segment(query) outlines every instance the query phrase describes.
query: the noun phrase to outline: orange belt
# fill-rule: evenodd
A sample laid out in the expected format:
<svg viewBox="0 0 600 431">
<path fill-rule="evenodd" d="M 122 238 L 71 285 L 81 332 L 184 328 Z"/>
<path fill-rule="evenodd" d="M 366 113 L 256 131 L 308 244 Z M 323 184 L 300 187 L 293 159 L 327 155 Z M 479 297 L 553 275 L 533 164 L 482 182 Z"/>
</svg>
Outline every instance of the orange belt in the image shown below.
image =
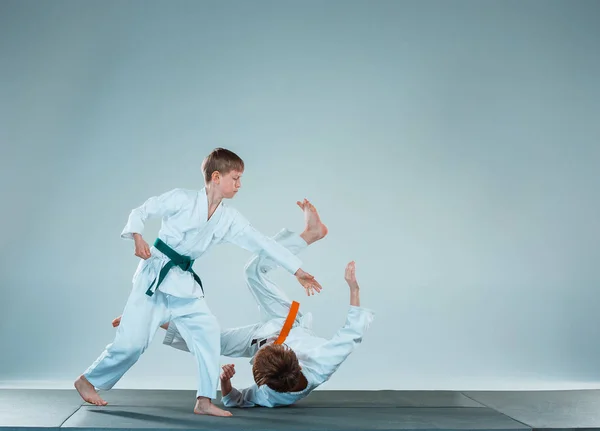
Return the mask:
<svg viewBox="0 0 600 431">
<path fill-rule="evenodd" d="M 293 325 L 297 315 L 299 308 L 300 303 L 293 301 L 291 305 L 290 309 L 283 326 L 278 338 L 273 344 L 283 344 L 291 329 Z"/>
</svg>

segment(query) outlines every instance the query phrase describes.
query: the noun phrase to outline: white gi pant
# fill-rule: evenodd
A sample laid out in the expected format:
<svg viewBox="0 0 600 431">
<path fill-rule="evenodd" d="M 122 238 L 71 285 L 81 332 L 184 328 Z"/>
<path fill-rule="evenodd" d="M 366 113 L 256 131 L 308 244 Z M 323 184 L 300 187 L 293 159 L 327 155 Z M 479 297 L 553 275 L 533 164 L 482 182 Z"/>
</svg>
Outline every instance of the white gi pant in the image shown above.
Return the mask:
<svg viewBox="0 0 600 431">
<path fill-rule="evenodd" d="M 214 399 L 216 395 L 219 375 L 220 328 L 216 318 L 209 309 L 204 298 L 181 298 L 166 294 L 157 289 L 152 297 L 145 294 L 148 286 L 140 285 L 145 281 L 143 277 L 139 282 L 135 283 L 124 310 L 114 340 L 84 373 L 85 378 L 96 388 L 106 390 L 112 388 L 132 365 L 135 364 L 152 340 L 159 326 L 167 322 L 174 322 L 180 331 L 180 335 L 190 349 L 197 361 L 199 381 L 197 395 Z"/>
<path fill-rule="evenodd" d="M 278 335 L 290 310 L 291 302 L 288 298 L 267 276 L 268 272 L 277 268 L 277 264 L 262 252 L 251 258 L 245 268 L 246 282 L 258 306 L 262 322 L 245 326 L 223 330 L 220 336 L 221 355 L 231 357 L 253 357 L 261 345 L 268 339 Z M 163 343 L 180 350 L 189 351 L 189 344 L 178 321 L 170 321 Z M 273 239 L 293 253 L 297 254 L 307 247 L 307 243 L 297 234 L 286 229 L 282 229 Z M 299 324 L 311 317 L 310 313 L 304 317 L 301 311 L 297 313 L 295 324 Z"/>
</svg>

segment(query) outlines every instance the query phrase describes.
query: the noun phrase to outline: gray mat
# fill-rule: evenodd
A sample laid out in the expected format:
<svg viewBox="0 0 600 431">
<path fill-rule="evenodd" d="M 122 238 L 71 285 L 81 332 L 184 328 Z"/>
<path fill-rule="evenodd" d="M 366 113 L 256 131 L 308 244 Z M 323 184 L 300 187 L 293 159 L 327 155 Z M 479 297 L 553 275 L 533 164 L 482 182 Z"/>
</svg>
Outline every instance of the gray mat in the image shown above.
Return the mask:
<svg viewBox="0 0 600 431">
<path fill-rule="evenodd" d="M 231 409 L 235 416 L 230 418 L 218 418 L 193 415 L 190 408 L 178 407 L 123 407 L 114 405 L 110 407 L 83 407 L 70 418 L 62 427 L 86 431 L 102 429 L 155 429 L 168 430 L 191 429 L 200 430 L 247 431 L 262 430 L 266 431 L 297 430 L 331 431 L 360 430 L 492 430 L 518 430 L 529 431 L 529 428 L 491 409 L 485 408 L 336 408 L 288 408 L 270 409 L 264 408 L 242 409 Z"/>
<path fill-rule="evenodd" d="M 572 429 L 593 428 L 600 428 L 600 390 L 577 390 L 575 391 L 517 391 L 495 392 L 465 392 L 466 395 L 475 400 L 534 428 Z"/>
<path fill-rule="evenodd" d="M 194 407 L 196 400 L 196 390 L 140 390 L 118 389 L 114 389 L 109 391 L 99 391 L 100 396 L 111 405 L 117 405 L 121 407 L 149 407 L 153 406 L 172 407 Z"/>
<path fill-rule="evenodd" d="M 0 426 L 4 430 L 12 428 L 57 428 L 72 414 L 79 408 L 82 403 L 78 393 L 74 390 L 45 390 L 23 389 L 0 389 Z"/>
<path fill-rule="evenodd" d="M 106 408 L 83 404 L 75 390 L 28 390 L 6 389 L 0 391 L 0 431 L 42 431 L 61 427 L 79 431 L 148 430 L 172 430 L 189 429 L 221 431 L 236 430 L 293 430 L 341 431 L 368 430 L 524 430 L 538 429 L 567 430 L 600 429 L 600 391 L 589 390 L 577 391 L 481 392 L 416 391 L 317 391 L 294 406 L 275 409 L 258 408 L 248 409 L 230 409 L 235 415 L 231 418 L 217 418 L 193 415 L 195 391 L 145 390 L 114 390 L 100 393 L 110 403 Z"/>
<path fill-rule="evenodd" d="M 348 407 L 480 407 L 484 406 L 458 392 L 444 391 L 394 391 L 390 390 L 372 391 L 352 391 L 332 390 L 330 391 L 315 391 L 295 405 L 298 408 L 311 407 L 315 408 Z M 175 407 L 186 406 L 195 402 L 195 391 L 143 390 L 112 390 L 105 392 L 101 391 L 100 395 L 109 403 L 121 406 L 171 406 Z"/>
<path fill-rule="evenodd" d="M 325 408 L 332 407 L 485 407 L 473 400 L 458 392 L 444 391 L 395 391 L 391 390 L 369 391 L 348 391 L 332 390 L 330 391 L 315 391 L 306 398 L 298 402 L 296 406 L 303 407 Z"/>
</svg>

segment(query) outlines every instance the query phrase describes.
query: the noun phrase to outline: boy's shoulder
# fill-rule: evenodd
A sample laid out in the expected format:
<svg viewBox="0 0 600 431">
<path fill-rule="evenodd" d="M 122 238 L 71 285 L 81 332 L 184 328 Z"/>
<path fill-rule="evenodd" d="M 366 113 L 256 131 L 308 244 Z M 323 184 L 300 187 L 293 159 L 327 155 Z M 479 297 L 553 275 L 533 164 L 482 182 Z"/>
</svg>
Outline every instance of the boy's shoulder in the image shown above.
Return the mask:
<svg viewBox="0 0 600 431">
<path fill-rule="evenodd" d="M 193 207 L 198 200 L 199 193 L 197 190 L 193 190 L 184 188 L 173 188 L 163 193 L 159 196 L 157 196 L 159 200 L 162 204 L 167 206 L 171 208 L 176 208 L 180 209 Z"/>
<path fill-rule="evenodd" d="M 170 194 L 179 199 L 195 199 L 198 197 L 199 191 L 197 190 L 182 188 L 175 188 L 166 193 Z"/>
</svg>

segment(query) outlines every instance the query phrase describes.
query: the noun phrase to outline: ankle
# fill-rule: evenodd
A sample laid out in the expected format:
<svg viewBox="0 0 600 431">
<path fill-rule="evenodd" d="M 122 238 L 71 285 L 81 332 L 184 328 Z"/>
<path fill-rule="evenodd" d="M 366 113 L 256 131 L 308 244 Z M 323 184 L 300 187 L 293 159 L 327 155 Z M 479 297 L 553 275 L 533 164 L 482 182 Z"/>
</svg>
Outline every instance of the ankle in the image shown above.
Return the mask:
<svg viewBox="0 0 600 431">
<path fill-rule="evenodd" d="M 310 245 L 320 239 L 318 236 L 308 230 L 306 230 L 299 236 L 308 244 L 306 245 Z"/>
</svg>

